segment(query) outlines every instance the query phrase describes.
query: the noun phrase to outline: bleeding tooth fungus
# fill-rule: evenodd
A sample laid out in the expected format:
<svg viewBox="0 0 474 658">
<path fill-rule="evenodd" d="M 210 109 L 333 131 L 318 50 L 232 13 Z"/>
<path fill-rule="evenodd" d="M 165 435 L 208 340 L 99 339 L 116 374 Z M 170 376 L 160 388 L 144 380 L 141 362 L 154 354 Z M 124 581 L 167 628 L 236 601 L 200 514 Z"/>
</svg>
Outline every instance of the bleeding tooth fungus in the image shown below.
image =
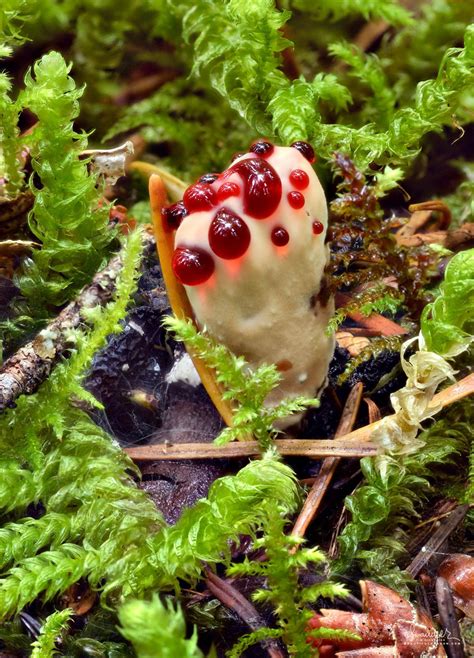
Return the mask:
<svg viewBox="0 0 474 658">
<path fill-rule="evenodd" d="M 267 404 L 274 404 L 286 397 L 313 396 L 324 386 L 335 340 L 325 332 L 334 308 L 333 300 L 319 294 L 324 287 L 324 274 L 328 253 L 325 237 L 327 226 L 327 207 L 324 192 L 311 164 L 315 159 L 313 148 L 304 142 L 296 142 L 290 147 L 278 147 L 266 141 L 253 143 L 249 153 L 238 156 L 222 174 L 206 174 L 186 190 L 182 202 L 165 209 L 162 214 L 165 230 L 176 229 L 174 254 L 172 263 L 175 276 L 184 285 L 198 324 L 238 355 L 243 355 L 252 366 L 268 363 L 286 363 L 282 384 L 267 398 Z"/>
</svg>

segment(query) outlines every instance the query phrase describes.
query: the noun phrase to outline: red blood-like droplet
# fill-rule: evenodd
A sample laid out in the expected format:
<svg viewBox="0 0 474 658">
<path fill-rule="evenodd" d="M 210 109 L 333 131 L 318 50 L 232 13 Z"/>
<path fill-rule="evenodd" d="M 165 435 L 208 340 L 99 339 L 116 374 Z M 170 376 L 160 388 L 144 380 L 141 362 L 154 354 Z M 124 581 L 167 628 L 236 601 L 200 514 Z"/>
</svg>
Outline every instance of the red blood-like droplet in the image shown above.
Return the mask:
<svg viewBox="0 0 474 658">
<path fill-rule="evenodd" d="M 216 201 L 216 194 L 214 189 L 208 184 L 202 183 L 198 183 L 188 187 L 183 196 L 183 202 L 186 209 L 189 213 L 211 209 L 214 205 Z"/>
<path fill-rule="evenodd" d="M 221 208 L 216 214 L 210 225 L 208 235 L 210 247 L 216 255 L 224 259 L 233 259 L 238 258 L 246 252 L 250 243 L 251 237 L 250 231 L 244 220 L 227 208 Z"/>
<path fill-rule="evenodd" d="M 193 286 L 201 284 L 207 281 L 213 273 L 215 268 L 214 261 L 211 254 L 204 250 L 199 248 L 177 247 L 174 252 L 172 260 L 172 269 L 178 281 L 184 285 Z"/>
<path fill-rule="evenodd" d="M 187 212 L 182 201 L 171 205 L 162 209 L 161 214 L 162 222 L 165 232 L 170 232 L 177 229 L 180 225 L 183 219 L 187 214 Z"/>
<path fill-rule="evenodd" d="M 305 203 L 305 199 L 303 195 L 299 192 L 295 191 L 291 191 L 293 192 L 289 192 L 287 196 L 290 206 L 295 209 L 299 209 L 303 207 Z"/>
<path fill-rule="evenodd" d="M 273 153 L 274 149 L 274 145 L 269 142 L 265 141 L 259 141 L 250 146 L 250 151 L 256 154 L 261 157 L 267 158 Z"/>
<path fill-rule="evenodd" d="M 234 154 L 231 159 L 232 162 L 246 154 L 243 152 L 238 152 Z"/>
<path fill-rule="evenodd" d="M 312 223 L 312 229 L 314 234 L 317 235 L 321 234 L 324 230 L 324 226 L 323 225 L 320 221 L 316 220 Z"/>
<path fill-rule="evenodd" d="M 309 178 L 308 174 L 304 171 L 300 169 L 294 169 L 290 174 L 289 180 L 292 185 L 298 190 L 303 190 L 307 188 L 309 184 Z"/>
<path fill-rule="evenodd" d="M 239 174 L 243 181 L 244 185 L 244 212 L 256 219 L 264 219 L 272 214 L 277 208 L 280 202 L 282 194 L 282 186 L 280 178 L 274 168 L 265 160 L 261 158 L 248 158 L 237 163 L 229 168 L 225 174 L 227 176 L 235 172 Z"/>
<path fill-rule="evenodd" d="M 310 163 L 314 163 L 316 159 L 313 147 L 309 143 L 302 141 L 297 141 L 293 143 L 292 142 L 291 146 L 297 149 Z"/>
<path fill-rule="evenodd" d="M 217 191 L 217 197 L 218 201 L 223 201 L 228 198 L 232 196 L 238 196 L 240 192 L 240 188 L 238 184 L 233 182 L 227 182 L 223 183 Z"/>
<path fill-rule="evenodd" d="M 275 227 L 271 233 L 271 239 L 273 243 L 277 246 L 281 247 L 287 245 L 289 241 L 289 235 L 287 231 L 282 227 Z"/>
</svg>

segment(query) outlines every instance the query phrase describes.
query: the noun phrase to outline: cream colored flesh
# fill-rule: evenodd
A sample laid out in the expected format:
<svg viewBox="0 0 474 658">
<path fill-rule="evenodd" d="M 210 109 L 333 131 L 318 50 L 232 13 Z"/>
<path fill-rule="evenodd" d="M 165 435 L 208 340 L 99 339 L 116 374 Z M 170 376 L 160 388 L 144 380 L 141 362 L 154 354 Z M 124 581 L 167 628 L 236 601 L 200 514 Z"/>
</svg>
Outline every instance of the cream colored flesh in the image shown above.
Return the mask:
<svg viewBox="0 0 474 658">
<path fill-rule="evenodd" d="M 282 184 L 282 197 L 276 212 L 262 221 L 246 215 L 243 210 L 243 182 L 236 172 L 224 180 L 236 182 L 242 188 L 239 196 L 229 198 L 211 210 L 193 213 L 184 219 L 175 236 L 175 246 L 198 247 L 212 253 L 216 271 L 206 283 L 195 286 L 185 286 L 198 324 L 235 353 L 244 356 L 253 367 L 267 362 L 277 364 L 283 377 L 281 385 L 269 397 L 266 403 L 273 405 L 285 397 L 314 396 L 324 385 L 335 340 L 324 332 L 334 309 L 332 298 L 324 305 L 318 299 L 328 255 L 325 239 L 327 224 L 327 208 L 324 192 L 312 167 L 299 151 L 290 147 L 277 147 L 267 160 L 279 174 Z M 224 260 L 213 254 L 208 241 L 209 226 L 215 214 L 222 207 L 229 208 L 246 221 L 251 233 L 251 242 L 247 251 L 240 259 Z M 289 205 L 286 194 L 295 189 L 288 180 L 293 169 L 303 169 L 309 176 L 309 186 L 301 191 L 305 198 L 305 206 L 297 211 Z M 289 234 L 289 243 L 284 247 L 276 247 L 270 239 L 274 227 L 283 227 Z M 323 224 L 325 231 L 315 236 L 312 226 L 315 219 Z M 218 180 L 212 184 L 216 191 L 223 181 Z M 256 156 L 247 153 L 242 159 Z"/>
</svg>

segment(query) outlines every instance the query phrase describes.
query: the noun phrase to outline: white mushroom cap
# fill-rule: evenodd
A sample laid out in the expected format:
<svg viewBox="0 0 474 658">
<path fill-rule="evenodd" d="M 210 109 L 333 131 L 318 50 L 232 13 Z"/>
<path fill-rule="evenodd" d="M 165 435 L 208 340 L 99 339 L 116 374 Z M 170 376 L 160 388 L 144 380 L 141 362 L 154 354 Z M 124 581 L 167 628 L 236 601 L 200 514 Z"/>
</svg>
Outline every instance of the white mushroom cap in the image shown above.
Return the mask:
<svg viewBox="0 0 474 658">
<path fill-rule="evenodd" d="M 243 355 L 253 367 L 265 363 L 275 363 L 283 375 L 283 382 L 269 397 L 267 404 L 273 404 L 286 397 L 301 395 L 313 396 L 324 385 L 335 340 L 325 332 L 334 308 L 332 299 L 324 299 L 324 271 L 328 256 L 325 235 L 327 227 L 327 207 L 324 192 L 310 163 L 295 147 L 270 147 L 267 152 L 262 158 L 251 151 L 239 158 L 212 183 L 192 185 L 185 194 L 184 203 L 189 211 L 176 232 L 174 266 L 175 274 L 185 286 L 198 324 L 238 355 Z M 236 194 L 224 199 L 223 184 Z"/>
</svg>

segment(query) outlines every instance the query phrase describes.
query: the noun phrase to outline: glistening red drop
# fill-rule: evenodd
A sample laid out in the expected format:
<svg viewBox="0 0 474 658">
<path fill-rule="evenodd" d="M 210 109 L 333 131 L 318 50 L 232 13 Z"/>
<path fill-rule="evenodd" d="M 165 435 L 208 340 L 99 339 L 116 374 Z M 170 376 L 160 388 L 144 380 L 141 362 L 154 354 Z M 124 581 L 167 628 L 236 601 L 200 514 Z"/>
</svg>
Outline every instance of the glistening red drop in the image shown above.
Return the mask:
<svg viewBox="0 0 474 658">
<path fill-rule="evenodd" d="M 291 172 L 289 178 L 291 184 L 298 190 L 303 190 L 307 188 L 309 184 L 309 178 L 308 174 L 304 171 L 300 169 L 296 169 Z"/>
<path fill-rule="evenodd" d="M 230 197 L 234 196 L 238 196 L 240 192 L 240 188 L 237 183 L 231 182 L 226 182 L 221 185 L 217 191 L 217 197 L 218 201 L 223 201 Z"/>
<path fill-rule="evenodd" d="M 287 245 L 289 241 L 289 235 L 287 231 L 282 227 L 275 227 L 271 233 L 271 239 L 273 243 L 277 246 L 281 247 Z"/>
<path fill-rule="evenodd" d="M 260 141 L 255 143 L 250 147 L 250 151 L 261 157 L 266 158 L 272 154 L 274 150 L 274 146 L 270 142 L 264 141 Z"/>
<path fill-rule="evenodd" d="M 214 205 L 216 201 L 216 193 L 210 184 L 202 183 L 198 183 L 188 187 L 183 196 L 183 202 L 188 213 L 196 212 L 211 209 Z"/>
<path fill-rule="evenodd" d="M 217 212 L 209 227 L 208 239 L 212 250 L 219 257 L 225 259 L 235 259 L 241 257 L 247 250 L 249 246 L 251 238 L 251 233 L 245 221 L 231 210 L 227 208 L 223 208 Z"/>
<path fill-rule="evenodd" d="M 187 212 L 182 201 L 171 205 L 162 209 L 161 214 L 162 221 L 165 232 L 170 232 L 177 229 L 180 225 Z"/>
<path fill-rule="evenodd" d="M 296 191 L 291 191 L 293 192 L 289 192 L 287 196 L 290 206 L 295 209 L 300 209 L 304 206 L 305 202 L 305 198 L 304 197 L 301 193 Z"/>
<path fill-rule="evenodd" d="M 312 225 L 312 229 L 314 234 L 317 235 L 321 234 L 323 232 L 324 228 L 323 224 L 320 221 L 316 220 L 315 220 Z"/>
<path fill-rule="evenodd" d="M 212 275 L 215 268 L 214 261 L 211 254 L 204 250 L 198 247 L 192 248 L 178 246 L 175 250 L 172 260 L 172 269 L 178 281 L 184 285 L 195 286 L 206 282 Z"/>
<path fill-rule="evenodd" d="M 198 181 L 200 183 L 208 184 L 212 184 L 219 177 L 219 173 L 208 173 L 201 176 Z"/>
<path fill-rule="evenodd" d="M 243 200 L 244 212 L 256 219 L 265 219 L 274 213 L 277 209 L 281 199 L 282 193 L 282 186 L 280 177 L 272 166 L 265 160 L 261 158 L 249 158 L 232 165 L 227 171 L 225 175 L 231 175 L 234 171 L 238 173 L 242 180 L 244 185 L 244 196 Z"/>
<path fill-rule="evenodd" d="M 299 151 L 310 163 L 314 163 L 316 159 L 313 147 L 309 143 L 302 141 L 297 141 L 293 143 L 292 142 L 291 146 Z"/>
</svg>

